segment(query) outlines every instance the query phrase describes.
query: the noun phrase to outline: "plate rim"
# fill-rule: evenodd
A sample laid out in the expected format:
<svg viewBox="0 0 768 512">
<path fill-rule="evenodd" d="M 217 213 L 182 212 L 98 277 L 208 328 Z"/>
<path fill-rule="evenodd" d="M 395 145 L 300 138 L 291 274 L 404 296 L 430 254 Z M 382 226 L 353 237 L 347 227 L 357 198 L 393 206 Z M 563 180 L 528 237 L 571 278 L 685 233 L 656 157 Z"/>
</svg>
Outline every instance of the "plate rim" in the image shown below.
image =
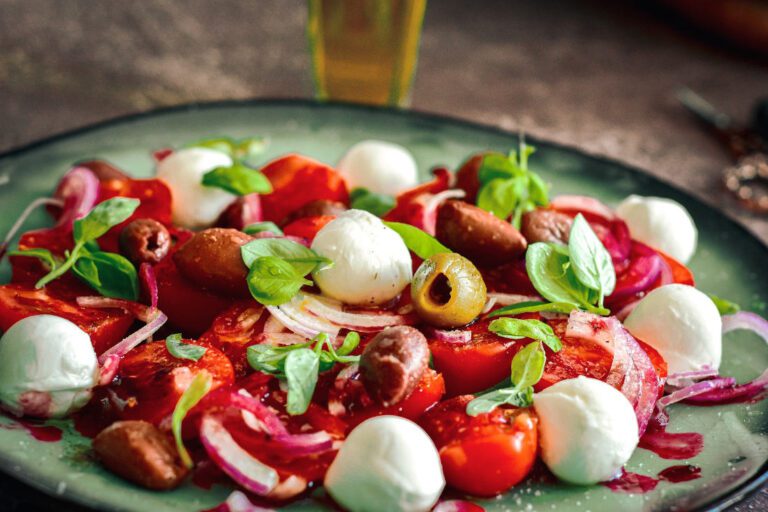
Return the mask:
<svg viewBox="0 0 768 512">
<path fill-rule="evenodd" d="M 0 153 L 0 160 L 19 156 L 65 140 L 71 139 L 107 128 L 149 118 L 171 114 L 231 108 L 274 106 L 299 107 L 314 109 L 337 108 L 405 118 L 414 118 L 437 123 L 444 123 L 499 135 L 516 137 L 520 135 L 499 126 L 470 120 L 450 115 L 420 110 L 334 101 L 320 101 L 308 98 L 272 97 L 239 98 L 189 102 L 153 108 L 110 117 L 63 131 L 6 149 Z M 634 174 L 671 188 L 691 202 L 714 210 L 727 221 L 729 225 L 752 239 L 768 255 L 768 245 L 740 221 L 727 212 L 709 203 L 676 184 L 648 172 L 640 167 L 613 157 L 588 152 L 578 146 L 549 140 L 545 138 L 525 135 L 529 141 L 546 145 L 558 149 L 576 153 L 591 160 L 620 167 Z M 765 461 L 753 476 L 727 493 L 698 505 L 692 512 L 719 511 L 733 506 L 759 491 L 768 481 L 768 461 Z M 34 478 L 14 474 L 6 467 L 0 465 L 0 472 L 41 492 L 51 498 L 90 509 L 90 505 L 60 495 L 56 496 L 36 484 Z"/>
</svg>

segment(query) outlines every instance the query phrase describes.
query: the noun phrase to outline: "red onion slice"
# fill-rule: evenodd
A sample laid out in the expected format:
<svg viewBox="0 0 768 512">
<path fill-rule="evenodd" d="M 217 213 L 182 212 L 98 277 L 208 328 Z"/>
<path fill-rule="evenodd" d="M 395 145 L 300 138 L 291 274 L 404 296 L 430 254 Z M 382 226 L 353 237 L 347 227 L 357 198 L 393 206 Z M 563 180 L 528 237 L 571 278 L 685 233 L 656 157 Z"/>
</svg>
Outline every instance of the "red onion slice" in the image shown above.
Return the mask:
<svg viewBox="0 0 768 512">
<path fill-rule="evenodd" d="M 156 275 L 154 269 L 151 264 L 145 262 L 140 265 L 139 272 L 139 277 L 146 293 L 150 301 L 150 306 L 153 311 L 157 309 L 159 297 L 159 293 Z"/>
<path fill-rule="evenodd" d="M 98 296 L 81 296 L 76 299 L 77 304 L 82 307 L 101 309 L 120 309 L 131 314 L 139 320 L 143 322 L 150 322 L 157 314 L 157 310 L 135 302 L 122 299 L 117 299 Z"/>
<path fill-rule="evenodd" d="M 286 327 L 297 334 L 303 335 L 312 338 L 322 332 L 328 334 L 331 338 L 335 338 L 338 334 L 341 326 L 335 324 L 324 318 L 311 313 L 304 308 L 298 295 L 289 302 L 276 307 L 274 306 L 267 306 L 268 310 Z"/>
<path fill-rule="evenodd" d="M 99 370 L 99 379 L 98 386 L 105 386 L 110 384 L 114 379 L 118 371 L 121 359 L 118 355 L 112 354 L 104 358 Z"/>
<path fill-rule="evenodd" d="M 747 330 L 751 331 L 759 336 L 768 343 L 768 321 L 759 315 L 751 312 L 742 311 L 729 315 L 722 316 L 722 333 L 725 334 L 737 330 Z"/>
<path fill-rule="evenodd" d="M 437 217 L 437 209 L 442 203 L 449 199 L 459 199 L 466 196 L 466 191 L 459 189 L 449 189 L 430 196 L 423 204 L 421 226 L 418 226 L 431 236 L 435 236 Z"/>
<path fill-rule="evenodd" d="M 605 318 L 590 313 L 574 310 L 569 317 L 565 335 L 569 338 L 588 340 L 601 346 L 613 354 L 613 361 L 605 382 L 612 386 L 620 388 L 632 366 L 625 338 L 619 331 L 624 329 L 615 318 Z"/>
<path fill-rule="evenodd" d="M 719 375 L 717 369 L 707 366 L 701 369 L 702 370 L 675 373 L 667 376 L 666 382 L 666 386 L 676 388 L 682 388 L 690 386 L 699 381 L 718 377 Z"/>
<path fill-rule="evenodd" d="M 115 345 L 98 357 L 99 364 L 103 366 L 109 357 L 114 355 L 120 358 L 123 357 L 134 348 L 150 337 L 162 327 L 166 323 L 168 319 L 166 315 L 158 311 L 154 319 L 144 326 Z"/>
<path fill-rule="evenodd" d="M 62 177 L 54 194 L 55 198 L 63 201 L 62 212 L 55 227 L 64 227 L 71 231 L 74 221 L 84 216 L 93 209 L 97 202 L 99 193 L 99 181 L 96 175 L 89 168 L 77 166 L 73 168 Z"/>
<path fill-rule="evenodd" d="M 566 210 L 587 213 L 604 219 L 610 221 L 616 218 L 616 216 L 612 209 L 598 200 L 592 197 L 576 195 L 560 195 L 551 200 L 550 207 L 559 210 Z"/>
<path fill-rule="evenodd" d="M 395 314 L 384 312 L 366 313 L 345 311 L 341 302 L 309 294 L 300 294 L 292 302 L 297 303 L 298 307 L 317 317 L 325 319 L 338 326 L 351 330 L 366 332 L 375 332 L 387 327 L 399 325 L 411 325 L 417 321 L 415 314 L 405 315 Z"/>
<path fill-rule="evenodd" d="M 622 327 L 616 331 L 624 340 L 633 366 L 628 373 L 621 390 L 633 405 L 638 421 L 639 433 L 640 437 L 645 431 L 653 413 L 659 392 L 663 384 L 647 354 L 630 333 Z"/>
<path fill-rule="evenodd" d="M 205 512 L 274 512 L 275 509 L 269 508 L 264 508 L 253 504 L 243 492 L 235 490 L 231 493 L 225 501 L 216 507 Z"/>
<path fill-rule="evenodd" d="M 237 483 L 250 492 L 263 496 L 268 494 L 279 484 L 279 476 L 275 470 L 256 459 L 239 445 L 234 439 L 217 416 L 210 414 L 205 414 L 202 418 L 200 426 L 200 439 L 206 451 L 213 462 Z"/>
<path fill-rule="evenodd" d="M 460 500 L 448 500 L 446 501 L 439 501 L 432 510 L 432 512 L 483 512 L 486 510 L 479 505 L 468 501 Z"/>
<path fill-rule="evenodd" d="M 725 378 L 718 378 L 699 382 L 675 391 L 658 400 L 657 404 L 659 411 L 663 411 L 668 406 L 694 397 L 708 393 L 714 390 L 718 390 L 726 388 L 732 388 L 735 384 L 735 379 L 731 377 Z"/>
<path fill-rule="evenodd" d="M 11 242 L 33 211 L 42 206 L 51 206 L 64 207 L 64 201 L 60 199 L 43 197 L 33 200 L 23 211 L 8 232 L 0 245 L 0 261 L 4 257 Z"/>
<path fill-rule="evenodd" d="M 442 342 L 453 344 L 465 344 L 471 341 L 472 337 L 472 332 L 469 330 L 442 330 L 430 327 L 426 329 L 426 333 L 429 337 L 431 339 Z"/>
<path fill-rule="evenodd" d="M 265 306 L 271 315 L 275 318 L 290 331 L 307 339 L 314 338 L 320 331 L 307 327 L 302 323 L 293 319 L 289 316 L 277 306 Z"/>
<path fill-rule="evenodd" d="M 754 380 L 744 384 L 727 387 L 713 389 L 704 393 L 685 399 L 686 403 L 698 405 L 709 405 L 724 404 L 747 401 L 754 399 L 762 395 L 768 391 L 768 370 Z"/>
<path fill-rule="evenodd" d="M 622 274 L 618 276 L 615 289 L 609 297 L 611 301 L 639 293 L 646 290 L 654 284 L 662 271 L 663 260 L 656 251 L 640 243 L 634 242 L 633 241 L 629 266 Z"/>
</svg>

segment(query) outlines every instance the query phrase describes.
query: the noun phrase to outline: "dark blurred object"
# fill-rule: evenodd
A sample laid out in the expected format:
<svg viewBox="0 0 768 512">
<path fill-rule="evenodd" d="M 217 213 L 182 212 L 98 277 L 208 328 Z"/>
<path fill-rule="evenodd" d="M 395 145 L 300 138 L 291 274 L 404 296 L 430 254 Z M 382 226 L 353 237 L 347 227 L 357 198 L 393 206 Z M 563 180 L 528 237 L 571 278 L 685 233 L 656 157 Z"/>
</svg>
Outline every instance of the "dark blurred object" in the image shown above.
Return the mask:
<svg viewBox="0 0 768 512">
<path fill-rule="evenodd" d="M 717 36 L 731 43 L 740 48 L 768 56 L 768 0 L 656 0 L 661 4 L 672 10 L 685 20 L 706 32 Z"/>
</svg>

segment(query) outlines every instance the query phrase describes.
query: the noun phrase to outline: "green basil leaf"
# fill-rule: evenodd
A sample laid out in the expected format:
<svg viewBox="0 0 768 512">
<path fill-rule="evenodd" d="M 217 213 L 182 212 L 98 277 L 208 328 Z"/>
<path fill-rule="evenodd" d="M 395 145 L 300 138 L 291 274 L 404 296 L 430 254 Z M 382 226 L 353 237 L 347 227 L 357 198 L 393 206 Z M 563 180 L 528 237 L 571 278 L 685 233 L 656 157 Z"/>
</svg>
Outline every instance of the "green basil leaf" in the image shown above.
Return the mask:
<svg viewBox="0 0 768 512">
<path fill-rule="evenodd" d="M 169 353 L 174 357 L 180 359 L 186 359 L 196 361 L 203 357 L 207 350 L 205 347 L 187 343 L 183 343 L 181 334 L 170 334 L 166 339 L 166 347 Z"/>
<path fill-rule="evenodd" d="M 585 305 L 587 292 L 584 288 L 576 279 L 570 267 L 570 261 L 567 249 L 556 244 L 538 242 L 529 246 L 526 253 L 526 269 L 529 277 L 534 287 L 541 296 L 555 303 L 571 304 L 577 307 Z"/>
<path fill-rule="evenodd" d="M 134 301 L 138 299 L 139 287 L 137 271 L 131 262 L 119 254 L 99 251 L 91 252 L 83 250 L 74 265 L 73 272 L 90 286 L 102 295 L 107 297 L 124 299 Z"/>
<path fill-rule="evenodd" d="M 517 203 L 519 191 L 521 190 L 521 182 L 516 179 L 497 179 L 492 180 L 482 187 L 478 195 L 477 202 L 477 206 L 493 214 L 497 217 L 503 220 L 507 219 L 513 212 Z"/>
<path fill-rule="evenodd" d="M 233 139 L 229 137 L 217 137 L 211 138 L 204 139 L 187 144 L 185 147 L 197 147 L 209 149 L 223 153 L 229 156 L 234 156 L 234 149 L 235 143 Z"/>
<path fill-rule="evenodd" d="M 574 304 L 536 301 L 526 301 L 503 307 L 493 311 L 486 316 L 489 318 L 504 316 L 512 316 L 525 313 L 538 312 L 550 312 L 567 314 L 577 307 Z"/>
<path fill-rule="evenodd" d="M 224 153 L 236 160 L 247 160 L 262 153 L 267 145 L 266 139 L 259 137 L 250 137 L 238 140 L 228 137 L 216 137 L 201 140 L 188 144 L 184 147 L 200 147 L 210 149 Z"/>
<path fill-rule="evenodd" d="M 288 387 L 288 393 L 286 409 L 290 415 L 299 415 L 305 413 L 311 401 L 318 379 L 320 359 L 314 351 L 307 348 L 290 351 L 285 359 L 285 374 Z"/>
<path fill-rule="evenodd" d="M 542 342 L 555 352 L 559 351 L 562 347 L 562 343 L 548 324 L 535 319 L 500 318 L 492 321 L 488 327 L 489 331 L 506 338 L 515 339 L 519 339 L 528 338 Z"/>
<path fill-rule="evenodd" d="M 251 266 L 247 278 L 248 287 L 252 296 L 260 303 L 266 305 L 279 305 L 290 301 L 304 285 L 312 285 L 311 281 L 306 280 L 295 268 L 292 264 L 278 257 L 272 256 L 263 256 L 255 260 Z"/>
<path fill-rule="evenodd" d="M 272 192 L 272 186 L 270 182 L 260 171 L 248 167 L 240 163 L 236 162 L 232 166 L 226 167 L 218 167 L 204 174 L 201 182 L 203 186 L 210 187 L 219 188 L 236 195 L 243 196 L 253 193 L 266 194 Z"/>
<path fill-rule="evenodd" d="M 348 332 L 341 346 L 336 350 L 336 354 L 340 356 L 346 356 L 352 352 L 356 349 L 360 342 L 360 334 L 354 331 L 350 331 L 352 332 Z"/>
<path fill-rule="evenodd" d="M 394 197 L 383 194 L 374 193 L 364 188 L 357 188 L 352 191 L 350 195 L 350 205 L 352 209 L 363 210 L 382 218 L 388 212 L 394 208 L 396 201 Z"/>
<path fill-rule="evenodd" d="M 49 250 L 40 248 L 30 248 L 32 249 L 8 251 L 8 255 L 13 256 L 32 257 L 40 259 L 51 270 L 55 269 L 58 265 L 56 259 Z"/>
<path fill-rule="evenodd" d="M 485 154 L 478 170 L 478 179 L 481 185 L 485 185 L 496 179 L 508 179 L 522 175 L 524 172 L 515 165 L 508 155 L 496 152 Z"/>
<path fill-rule="evenodd" d="M 515 388 L 522 389 L 534 386 L 542 377 L 546 360 L 546 356 L 541 344 L 537 341 L 529 344 L 517 353 L 512 361 L 511 370 L 511 380 Z"/>
<path fill-rule="evenodd" d="M 712 294 L 707 294 L 714 303 L 717 308 L 720 315 L 726 315 L 735 313 L 741 311 L 741 307 L 737 304 L 726 299 L 723 299 Z"/>
<path fill-rule="evenodd" d="M 188 468 L 192 468 L 194 464 L 190 456 L 183 443 L 183 440 L 181 435 L 182 423 L 188 412 L 210 391 L 212 384 L 212 377 L 207 371 L 203 370 L 197 374 L 188 387 L 180 397 L 173 411 L 171 424 L 177 450 L 183 464 Z"/>
<path fill-rule="evenodd" d="M 264 232 L 270 232 L 278 236 L 283 236 L 284 234 L 282 230 L 274 223 L 270 221 L 261 222 L 250 224 L 244 228 L 243 227 L 243 232 L 250 235 L 253 235 Z"/>
<path fill-rule="evenodd" d="M 103 235 L 111 228 L 128 219 L 135 211 L 141 202 L 136 198 L 116 197 L 107 200 L 95 206 L 86 216 L 81 219 L 75 220 L 73 229 L 74 239 L 76 243 L 84 243 L 95 240 Z"/>
<path fill-rule="evenodd" d="M 529 175 L 529 195 L 532 205 L 539 206 L 547 206 L 549 203 L 548 194 L 549 196 L 549 187 L 538 174 L 531 172 Z"/>
<path fill-rule="evenodd" d="M 613 292 L 616 282 L 616 275 L 610 255 L 582 215 L 578 214 L 573 221 L 568 244 L 571 266 L 578 280 L 585 286 L 600 293 L 598 301 L 602 306 L 603 298 Z"/>
<path fill-rule="evenodd" d="M 529 407 L 533 402 L 533 389 L 530 387 L 524 389 L 506 388 L 492 391 L 478 396 L 468 403 L 466 409 L 466 413 L 471 416 L 476 416 L 480 414 L 490 412 L 500 405 L 507 404 L 513 405 L 517 407 Z"/>
<path fill-rule="evenodd" d="M 333 265 L 330 259 L 320 256 L 309 248 L 285 238 L 264 238 L 251 241 L 241 247 L 241 256 L 246 266 L 250 268 L 258 258 L 269 256 L 281 259 L 291 264 L 302 277 L 317 269 Z"/>
<path fill-rule="evenodd" d="M 443 253 L 451 253 L 452 251 L 446 247 L 433 237 L 422 230 L 408 224 L 396 222 L 384 222 L 385 225 L 399 234 L 408 249 L 424 260 L 436 254 Z"/>
</svg>

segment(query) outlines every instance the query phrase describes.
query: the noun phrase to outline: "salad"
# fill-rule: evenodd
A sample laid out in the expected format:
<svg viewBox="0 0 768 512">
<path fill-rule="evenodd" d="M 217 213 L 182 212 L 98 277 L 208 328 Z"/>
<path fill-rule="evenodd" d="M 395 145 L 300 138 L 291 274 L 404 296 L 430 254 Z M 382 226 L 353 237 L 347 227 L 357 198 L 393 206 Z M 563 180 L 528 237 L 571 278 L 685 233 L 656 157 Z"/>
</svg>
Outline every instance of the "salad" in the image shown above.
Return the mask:
<svg viewBox="0 0 768 512">
<path fill-rule="evenodd" d="M 745 328 L 768 340 L 768 321 L 726 300 L 699 292 L 687 264 L 696 251 L 697 227 L 683 205 L 666 198 L 629 196 L 615 209 L 586 196 L 550 196 L 549 185 L 528 166 L 535 149 L 523 142 L 507 154 L 485 151 L 470 156 L 456 171 L 435 166 L 430 181 L 419 183 L 417 165 L 406 147 L 371 139 L 352 146 L 334 167 L 295 153 L 256 165 L 267 142 L 257 137 L 245 139 L 213 138 L 154 152 L 156 177 L 136 180 L 105 161 L 81 161 L 67 171 L 51 196 L 32 201 L 0 245 L 0 258 L 10 258 L 12 281 L 0 286 L 0 401 L 3 412 L 24 420 L 70 417 L 79 432 L 92 439 L 92 453 L 105 468 L 133 484 L 160 492 L 184 485 L 229 485 L 233 493 L 216 511 L 264 510 L 312 494 L 351 511 L 481 511 L 471 498 L 499 496 L 529 478 L 546 478 L 573 485 L 605 485 L 618 493 L 652 489 L 658 483 L 697 479 L 696 466 L 674 466 L 656 476 L 627 473 L 623 467 L 638 447 L 667 459 L 690 459 L 703 449 L 701 433 L 667 433 L 668 409 L 678 402 L 704 406 L 760 400 L 768 389 L 768 372 L 746 384 L 719 373 L 723 333 Z M 51 227 L 22 232 L 28 214 L 44 206 L 55 220 Z"/>
</svg>

